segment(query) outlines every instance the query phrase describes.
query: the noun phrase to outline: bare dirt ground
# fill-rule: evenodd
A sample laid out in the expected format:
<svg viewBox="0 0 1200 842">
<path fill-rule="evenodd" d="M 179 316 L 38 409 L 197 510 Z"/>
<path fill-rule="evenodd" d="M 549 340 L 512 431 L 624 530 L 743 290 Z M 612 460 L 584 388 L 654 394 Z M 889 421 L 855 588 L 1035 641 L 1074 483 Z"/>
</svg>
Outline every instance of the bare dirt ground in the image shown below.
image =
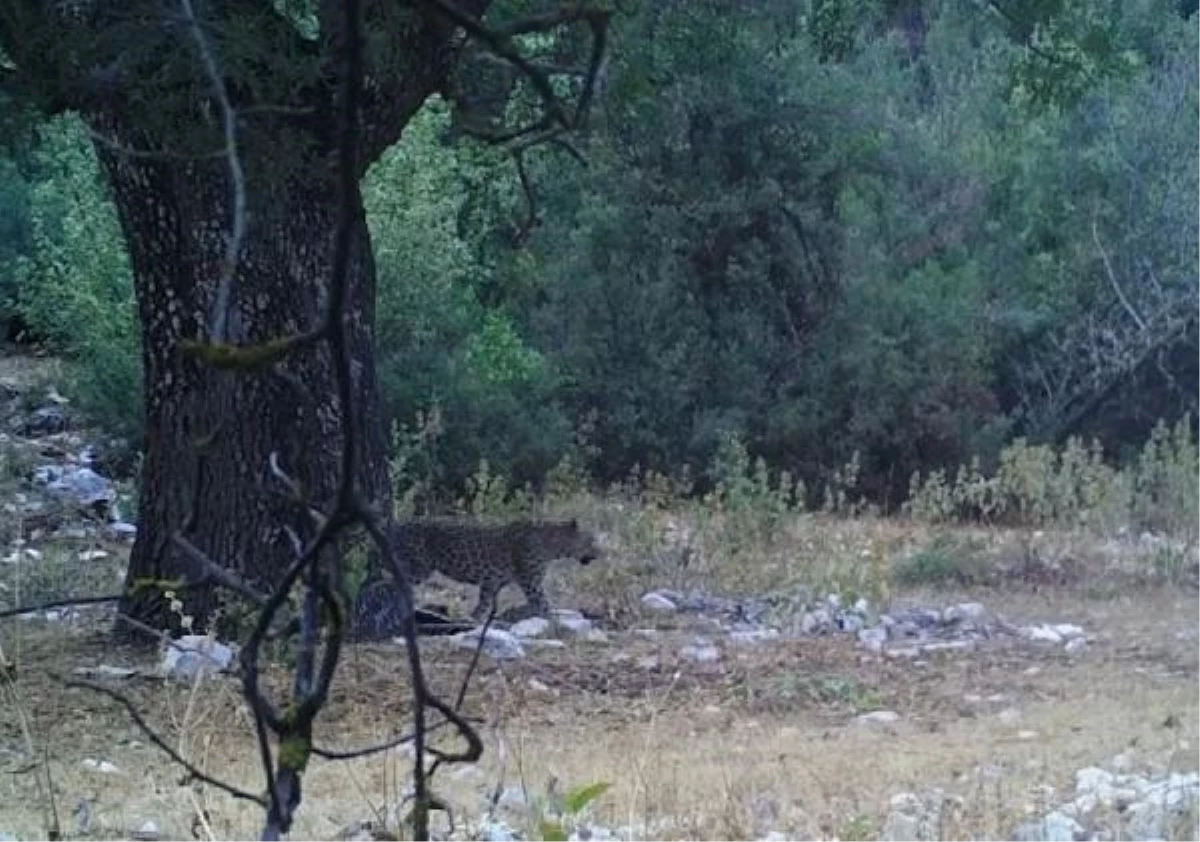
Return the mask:
<svg viewBox="0 0 1200 842">
<path fill-rule="evenodd" d="M 1193 591 L 1159 588 L 1098 600 L 1074 592 L 941 594 L 941 602 L 974 597 L 1014 622 L 1073 622 L 1095 636 L 1079 658 L 1024 642 L 993 640 L 973 652 L 939 653 L 913 664 L 865 652 L 849 637 L 773 641 L 727 651 L 717 663 L 691 663 L 675 654 L 693 632 L 683 618 L 671 618 L 658 635 L 613 631 L 607 644 L 570 640 L 563 649 L 535 649 L 525 659 L 498 664 L 485 660 L 467 697 L 466 710 L 482 719 L 487 751 L 477 770 L 443 769 L 437 787 L 465 821 L 479 818 L 488 791 L 506 791 L 500 810 L 512 827 L 536 822 L 536 801 L 547 789 L 607 780 L 613 787 L 592 807 L 591 820 L 607 827 L 633 826 L 661 838 L 750 838 L 772 829 L 791 838 L 871 838 L 877 834 L 893 793 L 937 787 L 962 800 L 942 819 L 942 838 L 1006 838 L 1017 820 L 1047 807 L 1049 789 L 1069 792 L 1075 770 L 1123 756 L 1133 770 L 1157 773 L 1198 769 L 1197 602 Z M 116 838 L 152 819 L 166 838 L 249 838 L 258 833 L 257 807 L 182 781 L 180 771 L 140 733 L 120 705 L 87 689 L 68 688 L 51 676 L 99 664 L 151 667 L 152 658 L 111 647 L 102 633 L 27 622 L 4 632 L 5 651 L 17 668 L 6 688 L 0 732 L 0 829 L 22 838 L 46 838 L 53 810 L 66 837 Z M 254 792 L 262 788 L 251 723 L 232 677 L 191 689 L 135 677 L 117 683 L 174 746 L 196 764 Z M 385 739 L 407 722 L 402 659 L 395 645 L 352 647 L 318 738 L 324 746 L 346 748 Z M 371 819 L 397 802 L 406 782 L 408 755 L 400 751 L 344 764 L 313 760 L 295 838 L 331 838 L 357 820 Z M 424 648 L 437 685 L 452 696 L 472 654 L 431 639 Z M 892 709 L 901 719 L 881 727 L 855 724 L 856 713 Z M 87 768 L 87 759 L 114 764 L 115 773 Z"/>
</svg>

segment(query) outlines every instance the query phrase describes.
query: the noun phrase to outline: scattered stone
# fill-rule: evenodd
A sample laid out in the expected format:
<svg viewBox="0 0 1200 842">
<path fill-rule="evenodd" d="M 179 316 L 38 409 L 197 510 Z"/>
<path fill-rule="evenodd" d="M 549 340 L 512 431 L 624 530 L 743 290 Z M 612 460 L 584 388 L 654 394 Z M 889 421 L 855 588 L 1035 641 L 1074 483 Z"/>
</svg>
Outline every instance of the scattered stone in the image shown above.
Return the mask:
<svg viewBox="0 0 1200 842">
<path fill-rule="evenodd" d="M 81 761 L 81 765 L 90 770 L 106 774 L 115 774 L 119 773 L 118 767 L 106 760 L 98 760 L 94 758 L 85 758 Z"/>
<path fill-rule="evenodd" d="M 529 638 L 522 641 L 525 646 L 541 649 L 563 649 L 567 646 L 564 641 L 554 638 Z"/>
<path fill-rule="evenodd" d="M 121 521 L 117 521 L 109 524 L 107 528 L 111 532 L 113 536 L 119 539 L 126 539 L 131 540 L 136 537 L 137 531 L 137 527 L 133 524 Z"/>
<path fill-rule="evenodd" d="M 943 611 L 942 620 L 947 623 L 980 622 L 986 618 L 986 608 L 979 602 L 967 602 L 949 606 Z"/>
<path fill-rule="evenodd" d="M 604 630 L 597 628 L 590 628 L 579 637 L 584 642 L 596 644 L 606 644 L 610 641 L 608 635 Z"/>
<path fill-rule="evenodd" d="M 921 842 L 942 838 L 941 828 L 943 808 L 947 800 L 941 789 L 934 789 L 921 795 L 911 792 L 902 792 L 892 796 L 889 802 L 889 811 L 878 839 L 890 842 Z"/>
<path fill-rule="evenodd" d="M 160 832 L 158 824 L 152 820 L 146 820 L 130 831 L 130 838 L 134 840 L 140 840 L 143 842 L 154 842 L 160 838 Z"/>
<path fill-rule="evenodd" d="M 574 634 L 581 636 L 587 635 L 594 630 L 594 624 L 577 611 L 565 610 L 555 610 L 554 615 L 554 621 L 556 625 Z"/>
<path fill-rule="evenodd" d="M 801 629 L 804 634 L 808 635 L 822 633 L 830 629 L 833 623 L 832 618 L 828 611 L 818 608 L 805 614 L 801 622 Z"/>
<path fill-rule="evenodd" d="M 1136 775 L 1114 773 L 1098 767 L 1086 767 L 1077 771 L 1074 799 L 1051 810 L 1041 821 L 1022 824 L 1014 833 L 1014 839 L 1043 840 L 1094 838 L 1111 838 L 1114 831 L 1119 839 L 1146 840 L 1172 838 L 1192 838 L 1195 833 L 1195 811 L 1200 800 L 1200 773 L 1174 774 L 1155 782 Z M 1113 829 L 1084 828 L 1097 816 L 1106 823 L 1116 816 L 1124 827 Z M 1186 822 L 1191 823 L 1187 830 L 1180 826 Z"/>
<path fill-rule="evenodd" d="M 791 837 L 787 834 L 773 830 L 758 838 L 759 842 L 787 842 Z"/>
<path fill-rule="evenodd" d="M 480 646 L 482 627 L 450 636 L 449 640 L 459 647 L 473 650 L 479 647 L 483 653 L 496 660 L 510 660 L 523 658 L 526 654 L 521 642 L 515 635 L 501 629 L 489 628 Z"/>
<path fill-rule="evenodd" d="M 1064 648 L 1066 653 L 1073 656 L 1081 654 L 1087 650 L 1088 644 L 1085 638 L 1081 637 L 1076 637 L 1067 641 Z"/>
<path fill-rule="evenodd" d="M 779 638 L 780 634 L 778 630 L 769 628 L 759 628 L 761 629 L 740 630 L 730 631 L 729 636 L 730 642 L 735 645 L 756 645 L 766 641 L 774 640 Z"/>
<path fill-rule="evenodd" d="M 887 628 L 883 626 L 877 626 L 860 630 L 857 635 L 859 643 L 861 646 L 873 652 L 881 652 L 886 644 L 888 639 L 888 635 Z"/>
<path fill-rule="evenodd" d="M 639 669 L 648 671 L 657 670 L 660 666 L 660 661 L 658 657 L 653 655 L 649 655 L 638 658 L 635 662 L 635 666 Z"/>
<path fill-rule="evenodd" d="M 1009 725 L 1013 725 L 1021 721 L 1022 717 L 1022 712 L 1017 708 L 1012 707 L 1002 710 L 997 714 L 997 718 L 1003 723 Z"/>
<path fill-rule="evenodd" d="M 69 501 L 82 508 L 97 508 L 106 513 L 109 506 L 116 500 L 117 494 L 115 487 L 111 482 L 86 466 L 52 466 L 40 466 L 34 473 L 34 481 L 44 485 L 47 489 L 56 496 Z"/>
<path fill-rule="evenodd" d="M 503 821 L 488 819 L 478 829 L 477 838 L 483 842 L 515 842 L 521 838 Z"/>
<path fill-rule="evenodd" d="M 167 645 L 164 650 L 160 670 L 167 677 L 177 681 L 189 682 L 214 672 L 228 670 L 232 664 L 235 653 L 233 648 L 210 637 L 202 635 L 185 635 Z"/>
<path fill-rule="evenodd" d="M 644 607 L 652 611 L 664 613 L 673 613 L 679 609 L 675 602 L 660 592 L 652 591 L 642 596 L 641 602 Z"/>
<path fill-rule="evenodd" d="M 1032 641 L 1037 642 L 1043 642 L 1056 644 L 1064 642 L 1062 635 L 1051 626 L 1047 625 L 1032 626 L 1026 627 L 1022 630 L 1023 636 Z"/>
<path fill-rule="evenodd" d="M 519 638 L 525 639 L 530 638 L 539 638 L 548 633 L 551 627 L 550 621 L 542 617 L 530 617 L 513 624 L 509 629 L 510 633 Z"/>
<path fill-rule="evenodd" d="M 691 643 L 683 647 L 680 651 L 680 657 L 695 663 L 709 663 L 718 661 L 720 657 L 720 651 L 711 641 L 703 637 L 695 637 Z"/>
<path fill-rule="evenodd" d="M 529 678 L 528 685 L 532 691 L 549 695 L 558 696 L 557 692 L 541 681 L 536 678 Z"/>
<path fill-rule="evenodd" d="M 1048 814 L 1040 821 L 1023 824 L 1014 831 L 1013 838 L 1019 842 L 1074 842 L 1078 835 L 1084 834 L 1084 829 L 1076 820 L 1061 812 L 1055 811 Z"/>
<path fill-rule="evenodd" d="M 19 436 L 30 438 L 34 437 L 54 435 L 64 432 L 67 427 L 67 417 L 60 405 L 48 405 L 36 409 L 26 417 L 15 420 L 15 430 Z"/>
</svg>

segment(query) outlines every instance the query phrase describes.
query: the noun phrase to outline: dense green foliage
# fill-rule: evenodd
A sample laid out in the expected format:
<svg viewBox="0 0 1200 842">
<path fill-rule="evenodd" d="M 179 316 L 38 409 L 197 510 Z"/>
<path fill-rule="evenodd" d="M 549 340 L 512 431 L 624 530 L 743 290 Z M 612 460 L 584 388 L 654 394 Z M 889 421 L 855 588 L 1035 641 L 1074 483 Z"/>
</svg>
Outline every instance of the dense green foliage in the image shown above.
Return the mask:
<svg viewBox="0 0 1200 842">
<path fill-rule="evenodd" d="M 1109 454 L 1136 453 L 1157 422 L 1197 417 L 1197 30 L 1194 10 L 1167 2 L 1101 4 L 1031 0 L 982 7 L 946 2 L 816 0 L 811 4 L 664 0 L 620 16 L 581 165 L 559 145 L 546 145 L 524 154 L 533 194 L 524 194 L 511 157 L 462 138 L 445 103 L 433 99 L 363 184 L 379 269 L 379 370 L 408 470 L 436 494 L 457 495 L 482 460 L 516 484 L 540 483 L 567 452 L 596 481 L 620 480 L 636 467 L 678 476 L 688 466 L 704 489 L 730 440 L 804 483 L 817 502 L 834 470 L 854 460 L 860 492 L 893 505 L 901 501 L 916 470 L 925 475 L 978 458 L 989 471 L 1012 439 L 1061 444 L 1071 436 L 1098 437 Z M 0 289 L 9 318 L 16 316 L 79 363 L 81 399 L 107 423 L 136 428 L 139 387 L 135 316 L 121 240 L 87 143 L 74 122 L 59 119 L 0 161 Z"/>
</svg>

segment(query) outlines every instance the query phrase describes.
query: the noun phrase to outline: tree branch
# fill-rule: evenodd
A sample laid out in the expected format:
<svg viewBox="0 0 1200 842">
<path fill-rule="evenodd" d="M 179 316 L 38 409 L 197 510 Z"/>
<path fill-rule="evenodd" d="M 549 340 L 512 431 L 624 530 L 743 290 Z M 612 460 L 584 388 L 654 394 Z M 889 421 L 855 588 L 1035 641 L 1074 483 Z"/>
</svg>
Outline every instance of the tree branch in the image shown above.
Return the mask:
<svg viewBox="0 0 1200 842">
<path fill-rule="evenodd" d="M 147 723 L 136 708 L 131 700 L 118 691 L 105 685 L 81 679 L 69 679 L 52 673 L 54 678 L 66 686 L 90 690 L 112 698 L 124 707 L 137 726 L 151 742 L 185 770 L 190 777 L 213 786 L 240 800 L 248 800 L 265 807 L 266 803 L 265 799 L 208 774 L 197 767 L 181 755 Z"/>
</svg>

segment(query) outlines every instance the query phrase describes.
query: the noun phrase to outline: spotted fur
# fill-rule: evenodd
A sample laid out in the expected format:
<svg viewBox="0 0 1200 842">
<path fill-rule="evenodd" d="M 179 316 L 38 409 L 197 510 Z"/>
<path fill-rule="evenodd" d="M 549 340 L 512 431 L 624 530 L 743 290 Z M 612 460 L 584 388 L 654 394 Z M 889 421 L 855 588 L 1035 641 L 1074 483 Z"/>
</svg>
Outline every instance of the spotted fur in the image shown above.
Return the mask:
<svg viewBox="0 0 1200 842">
<path fill-rule="evenodd" d="M 573 559 L 585 565 L 600 556 L 593 535 L 573 521 L 524 520 L 492 524 L 445 518 L 405 520 L 393 525 L 391 533 L 395 549 L 411 573 L 413 584 L 420 584 L 437 571 L 454 580 L 479 587 L 478 601 L 471 614 L 479 622 L 491 613 L 498 593 L 507 584 L 517 584 L 526 596 L 528 614 L 543 615 L 549 610 L 542 586 L 549 563 L 561 559 Z M 401 632 L 399 601 L 390 577 L 379 570 L 364 583 L 355 601 L 352 636 L 356 639 L 378 639 Z"/>
</svg>

